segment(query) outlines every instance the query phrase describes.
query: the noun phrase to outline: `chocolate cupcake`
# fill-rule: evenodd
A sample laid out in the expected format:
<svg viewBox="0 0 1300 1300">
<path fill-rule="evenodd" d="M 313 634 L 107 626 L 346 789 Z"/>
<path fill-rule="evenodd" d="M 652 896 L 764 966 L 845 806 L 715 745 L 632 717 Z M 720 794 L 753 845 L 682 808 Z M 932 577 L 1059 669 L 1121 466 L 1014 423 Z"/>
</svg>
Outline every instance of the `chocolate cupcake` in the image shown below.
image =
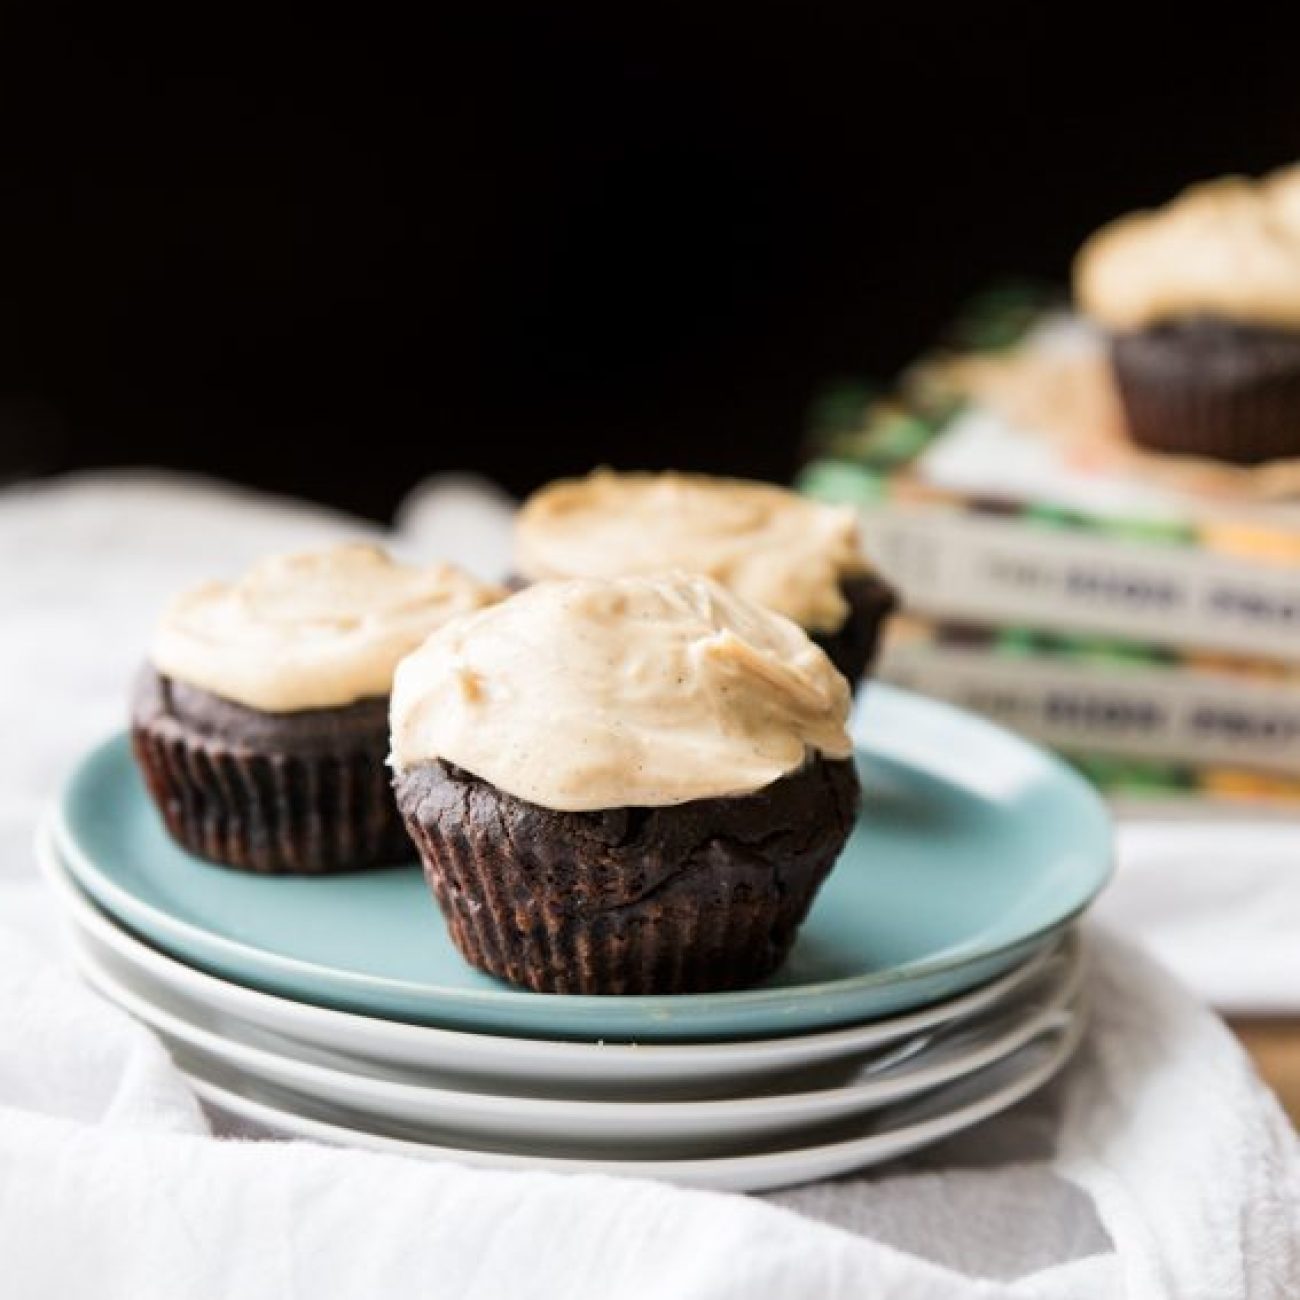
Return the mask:
<svg viewBox="0 0 1300 1300">
<path fill-rule="evenodd" d="M 1300 167 L 1254 181 L 1234 177 L 1192 188 L 1163 209 L 1130 215 L 1099 231 L 1082 249 L 1076 267 L 1076 294 L 1083 311 L 1108 330 L 1114 375 L 1133 442 L 1149 450 L 1251 464 L 1300 455 Z"/>
<path fill-rule="evenodd" d="M 224 865 L 257 872 L 314 874 L 410 861 L 415 855 L 393 800 L 387 768 L 388 702 L 394 668 L 402 657 L 454 616 L 478 609 L 505 594 L 447 566 L 415 568 L 397 564 L 375 546 L 351 544 L 323 551 L 265 559 L 235 584 L 209 583 L 180 596 L 163 615 L 131 706 L 134 756 L 170 835 L 188 851 Z"/>
<path fill-rule="evenodd" d="M 856 682 L 872 663 L 884 621 L 896 603 L 892 589 L 871 570 L 863 555 L 856 514 L 851 508 L 821 504 L 774 485 L 697 475 L 596 472 L 585 478 L 554 483 L 531 496 L 517 518 L 516 569 L 522 580 L 649 575 L 674 570 L 704 574 L 739 595 L 794 620 L 819 644 L 849 681 Z"/>
<path fill-rule="evenodd" d="M 859 791 L 846 724 L 851 695 L 846 681 L 797 625 L 696 575 L 537 583 L 501 604 L 446 626 L 398 666 L 391 705 L 396 797 L 456 946 L 472 965 L 512 983 L 542 992 L 598 994 L 683 993 L 736 988 L 757 982 L 778 968 L 853 825 Z"/>
</svg>

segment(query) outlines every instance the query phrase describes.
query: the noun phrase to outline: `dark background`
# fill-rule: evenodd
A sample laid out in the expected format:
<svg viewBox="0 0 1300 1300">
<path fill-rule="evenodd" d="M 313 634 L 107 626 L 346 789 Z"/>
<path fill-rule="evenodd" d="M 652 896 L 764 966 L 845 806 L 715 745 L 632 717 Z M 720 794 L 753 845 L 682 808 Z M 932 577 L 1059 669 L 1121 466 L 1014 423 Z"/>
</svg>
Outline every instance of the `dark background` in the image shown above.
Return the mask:
<svg viewBox="0 0 1300 1300">
<path fill-rule="evenodd" d="M 115 5 L 69 14 L 50 4 L 5 8 L 0 66 L 0 479 L 94 465 L 156 463 L 220 474 L 384 516 L 419 475 L 441 469 L 483 470 L 517 490 L 596 463 L 717 469 L 782 478 L 793 469 L 805 406 L 820 381 L 841 374 L 888 374 L 924 345 L 962 297 L 1008 271 L 1063 279 L 1078 240 L 1112 214 L 1166 197 L 1185 181 L 1230 170 L 1261 170 L 1300 155 L 1300 88 L 1293 35 L 1238 7 L 1200 25 L 1187 7 L 1145 37 L 1127 12 L 1080 6 L 676 5 L 479 5 L 460 14 L 425 8 L 418 27 L 399 25 L 371 5 L 295 23 L 262 10 L 246 24 L 182 14 L 133 22 Z"/>
</svg>

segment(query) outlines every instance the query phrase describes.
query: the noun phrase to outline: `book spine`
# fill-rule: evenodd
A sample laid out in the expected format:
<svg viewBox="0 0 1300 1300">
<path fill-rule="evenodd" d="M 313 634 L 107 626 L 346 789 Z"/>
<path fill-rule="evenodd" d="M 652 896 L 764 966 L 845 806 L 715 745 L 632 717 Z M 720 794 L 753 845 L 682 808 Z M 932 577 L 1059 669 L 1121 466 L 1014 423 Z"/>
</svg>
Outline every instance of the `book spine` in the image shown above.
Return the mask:
<svg viewBox="0 0 1300 1300">
<path fill-rule="evenodd" d="M 1059 659 L 1049 655 L 1021 656 L 914 641 L 887 644 L 876 673 L 882 679 L 963 706 L 1062 751 L 1236 768 L 1285 776 L 1300 776 L 1300 686 L 1255 681 L 1231 674 L 1172 667 L 1105 666 Z"/>
<path fill-rule="evenodd" d="M 1078 634 L 1123 637 L 1163 646 L 1188 647 L 1300 662 L 1300 568 L 1218 555 L 1199 547 L 1134 541 L 1080 531 L 1056 531 L 1033 522 L 942 507 L 888 504 L 863 510 L 865 547 L 883 574 L 899 587 L 910 610 L 936 619 L 993 624 L 1020 624 Z"/>
</svg>

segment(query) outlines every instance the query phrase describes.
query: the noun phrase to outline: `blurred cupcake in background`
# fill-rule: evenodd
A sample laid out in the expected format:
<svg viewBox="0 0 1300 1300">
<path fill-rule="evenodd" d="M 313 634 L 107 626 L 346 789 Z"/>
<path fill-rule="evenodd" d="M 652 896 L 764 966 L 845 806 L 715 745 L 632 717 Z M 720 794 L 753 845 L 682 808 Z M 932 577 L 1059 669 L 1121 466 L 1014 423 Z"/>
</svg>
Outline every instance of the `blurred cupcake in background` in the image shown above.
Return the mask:
<svg viewBox="0 0 1300 1300">
<path fill-rule="evenodd" d="M 170 834 L 186 850 L 218 863 L 255 872 L 315 874 L 412 860 L 415 855 L 395 806 L 387 767 L 389 698 L 396 663 L 448 620 L 501 599 L 505 593 L 446 565 L 407 567 L 372 545 L 348 544 L 325 550 L 267 558 L 234 583 L 211 582 L 179 595 L 160 621 L 131 705 L 134 754 Z"/>
<path fill-rule="evenodd" d="M 680 571 L 706 575 L 737 595 L 786 616 L 803 628 L 851 682 L 856 682 L 872 663 L 883 624 L 895 604 L 893 590 L 876 575 L 863 555 L 856 513 L 851 508 L 818 503 L 781 487 L 750 481 L 675 473 L 619 473 L 601 468 L 585 478 L 559 481 L 541 489 L 526 502 L 516 521 L 516 575 L 525 582 L 559 578 L 609 578 Z"/>
<path fill-rule="evenodd" d="M 1109 332 L 1112 365 L 1132 442 L 1152 451 L 1212 458 L 1247 465 L 1300 455 L 1300 164 L 1257 180 L 1233 177 L 1195 186 L 1161 209 L 1130 214 L 1101 229 L 1084 244 L 1075 266 L 1075 292 L 1081 310 Z"/>
</svg>

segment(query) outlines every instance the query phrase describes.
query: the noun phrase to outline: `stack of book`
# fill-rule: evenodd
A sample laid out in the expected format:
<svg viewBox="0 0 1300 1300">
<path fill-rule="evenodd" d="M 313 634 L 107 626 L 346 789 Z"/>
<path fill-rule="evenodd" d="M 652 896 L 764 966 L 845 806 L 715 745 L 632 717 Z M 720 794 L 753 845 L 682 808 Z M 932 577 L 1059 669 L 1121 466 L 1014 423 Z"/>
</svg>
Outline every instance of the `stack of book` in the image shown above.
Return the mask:
<svg viewBox="0 0 1300 1300">
<path fill-rule="evenodd" d="M 878 668 L 880 677 L 967 706 L 1055 747 L 1115 794 L 1145 800 L 1267 803 L 1300 811 L 1300 471 L 1290 462 L 1250 470 L 1138 453 L 1124 437 L 1100 339 L 1038 291 L 1017 286 L 975 303 L 942 346 L 906 374 L 896 390 L 880 396 L 851 385 L 838 388 L 818 407 L 811 458 L 799 483 L 810 494 L 860 507 L 868 552 L 903 595 L 906 612 L 891 631 Z"/>
</svg>

